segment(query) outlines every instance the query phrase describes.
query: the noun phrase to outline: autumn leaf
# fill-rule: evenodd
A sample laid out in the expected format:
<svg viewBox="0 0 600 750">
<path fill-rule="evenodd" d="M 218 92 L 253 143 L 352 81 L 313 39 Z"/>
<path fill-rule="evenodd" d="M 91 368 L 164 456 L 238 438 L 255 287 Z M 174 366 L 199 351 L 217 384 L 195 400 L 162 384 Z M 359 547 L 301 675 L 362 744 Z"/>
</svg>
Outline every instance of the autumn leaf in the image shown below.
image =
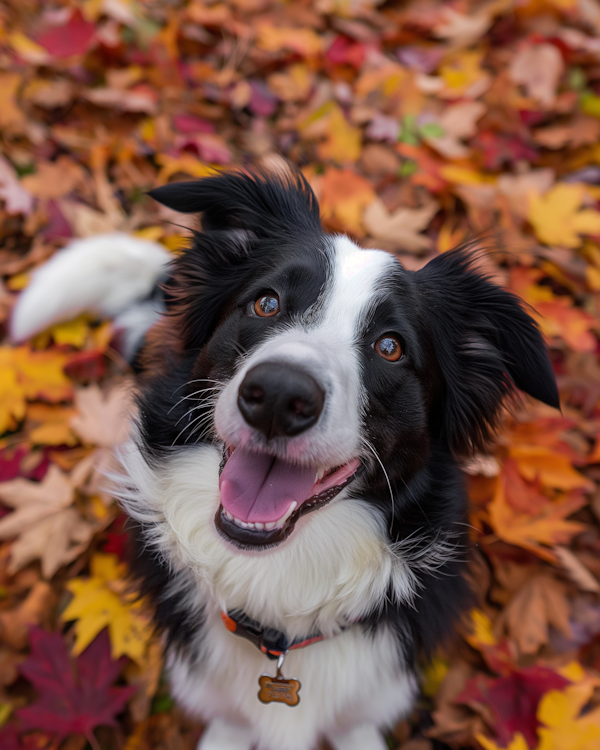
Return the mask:
<svg viewBox="0 0 600 750">
<path fill-rule="evenodd" d="M 325 141 L 318 146 L 318 152 L 321 159 L 328 160 L 341 164 L 356 162 L 360 155 L 362 138 L 360 129 L 350 125 L 339 107 L 335 107 L 327 119 L 327 136 Z"/>
<path fill-rule="evenodd" d="M 341 170 L 330 167 L 323 176 L 321 183 L 321 206 L 324 216 L 339 224 L 341 228 L 353 234 L 360 236 L 364 233 L 362 222 L 362 215 L 364 208 L 376 198 L 370 183 L 351 170 L 347 169 Z"/>
<path fill-rule="evenodd" d="M 565 585 L 548 575 L 541 575 L 535 577 L 525 585 L 513 596 L 500 615 L 496 623 L 496 629 L 500 632 L 504 632 L 516 642 L 521 654 L 535 654 L 542 645 L 549 643 L 550 629 L 552 627 L 569 639 L 572 635 L 569 619 L 570 607 L 567 599 Z"/>
<path fill-rule="evenodd" d="M 131 382 L 125 381 L 105 395 L 94 385 L 76 391 L 75 396 L 76 415 L 72 416 L 70 423 L 73 429 L 84 442 L 103 447 L 112 447 L 124 441 L 127 435 L 130 416 L 133 408 L 133 391 Z"/>
<path fill-rule="evenodd" d="M 81 517 L 78 511 L 71 507 L 75 498 L 75 489 L 68 477 L 52 464 L 42 482 L 38 483 L 20 478 L 0 483 L 0 500 L 16 510 L 0 520 L 0 539 L 17 538 L 11 546 L 9 572 L 13 573 L 36 559 L 41 559 L 43 577 L 51 578 L 59 567 L 71 561 L 84 551 L 97 527 Z M 52 544 L 47 543 L 52 538 Z"/>
<path fill-rule="evenodd" d="M 115 726 L 117 714 L 121 712 L 135 690 L 133 686 L 115 688 L 114 684 L 123 666 L 123 661 L 111 661 L 109 641 L 106 632 L 102 632 L 74 662 L 70 657 L 60 633 L 51 634 L 39 628 L 34 628 L 31 633 L 31 655 L 20 665 L 20 671 L 36 688 L 38 696 L 34 703 L 17 711 L 17 715 L 25 730 L 40 729 L 52 733 L 59 741 L 70 734 L 83 734 L 93 746 L 98 746 L 91 732 L 99 725 Z"/>
<path fill-rule="evenodd" d="M 420 208 L 415 209 L 405 208 L 399 208 L 392 215 L 388 212 L 381 200 L 377 199 L 368 204 L 363 216 L 363 223 L 370 235 L 377 239 L 388 240 L 392 242 L 400 249 L 414 253 L 418 253 L 427 249 L 431 246 L 431 239 L 419 233 L 427 228 L 432 218 L 439 211 L 439 206 L 434 200 Z"/>
<path fill-rule="evenodd" d="M 14 367 L 14 359 L 12 349 L 5 347 L 0 347 L 0 435 L 9 430 L 15 430 L 20 422 L 25 416 L 26 404 L 24 393 L 18 381 L 18 377 Z"/>
<path fill-rule="evenodd" d="M 600 709 L 596 708 L 589 711 L 583 711 L 593 695 L 595 686 L 593 681 L 569 686 L 562 690 L 552 690 L 547 692 L 540 701 L 537 713 L 538 718 L 542 725 L 538 730 L 539 740 L 538 750 L 595 750 L 600 744 Z"/>
<path fill-rule="evenodd" d="M 509 72 L 513 81 L 524 86 L 528 95 L 537 100 L 544 106 L 548 107 L 553 103 L 560 78 L 564 68 L 563 59 L 559 50 L 555 45 L 547 43 L 527 46 L 520 50 L 513 59 L 509 68 Z"/>
<path fill-rule="evenodd" d="M 476 734 L 476 739 L 482 746 L 484 750 L 529 750 L 526 740 L 521 733 L 517 732 L 506 746 L 504 744 L 501 746 L 497 744 L 492 740 L 480 734 Z"/>
<path fill-rule="evenodd" d="M 104 628 L 108 627 L 113 658 L 126 655 L 135 661 L 141 662 L 144 657 L 152 635 L 152 628 L 143 613 L 142 605 L 127 589 L 127 570 L 125 565 L 119 562 L 115 555 L 108 555 L 96 553 L 92 559 L 90 566 L 91 574 L 89 578 L 75 578 L 67 583 L 67 589 L 73 594 L 73 598 L 62 614 L 63 621 L 76 620 L 75 627 L 76 640 L 73 652 L 79 655 Z"/>
<path fill-rule="evenodd" d="M 586 504 L 585 499 L 579 494 L 565 495 L 562 499 L 550 501 L 534 515 L 522 512 L 515 511 L 509 502 L 511 488 L 506 476 L 503 472 L 496 481 L 496 487 L 492 501 L 487 506 L 490 524 L 498 537 L 511 544 L 522 547 L 550 562 L 556 562 L 556 557 L 549 548 L 556 544 L 567 544 L 573 536 L 585 529 L 585 524 L 565 519 Z"/>
<path fill-rule="evenodd" d="M 543 196 L 533 193 L 530 197 L 528 217 L 539 239 L 549 245 L 560 245 L 570 248 L 576 248 L 580 246 L 582 241 L 579 235 L 584 234 L 600 234 L 600 212 L 592 209 L 581 209 L 585 191 L 582 185 L 559 183 Z"/>
<path fill-rule="evenodd" d="M 496 678 L 479 675 L 468 681 L 458 700 L 476 709 L 484 705 L 489 711 L 493 731 L 502 745 L 507 745 L 516 733 L 521 733 L 530 749 L 536 748 L 539 721 L 535 713 L 538 705 L 546 692 L 565 687 L 569 681 L 559 673 L 544 666 L 534 666 L 521 669 L 514 669 L 510 673 Z"/>
</svg>

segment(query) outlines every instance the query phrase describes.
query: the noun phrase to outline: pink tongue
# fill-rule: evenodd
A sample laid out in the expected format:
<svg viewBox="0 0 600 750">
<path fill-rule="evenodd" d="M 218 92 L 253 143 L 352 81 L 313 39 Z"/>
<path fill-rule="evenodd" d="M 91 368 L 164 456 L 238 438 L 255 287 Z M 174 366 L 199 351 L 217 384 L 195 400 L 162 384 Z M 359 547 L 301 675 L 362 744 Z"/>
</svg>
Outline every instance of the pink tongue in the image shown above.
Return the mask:
<svg viewBox="0 0 600 750">
<path fill-rule="evenodd" d="M 238 447 L 231 454 L 221 474 L 219 482 L 221 494 L 221 502 L 225 510 L 244 522 L 258 522 L 267 523 L 276 521 L 284 515 L 294 500 L 298 506 L 309 497 L 315 480 L 316 467 L 302 467 L 265 454 L 254 452 Z"/>
</svg>

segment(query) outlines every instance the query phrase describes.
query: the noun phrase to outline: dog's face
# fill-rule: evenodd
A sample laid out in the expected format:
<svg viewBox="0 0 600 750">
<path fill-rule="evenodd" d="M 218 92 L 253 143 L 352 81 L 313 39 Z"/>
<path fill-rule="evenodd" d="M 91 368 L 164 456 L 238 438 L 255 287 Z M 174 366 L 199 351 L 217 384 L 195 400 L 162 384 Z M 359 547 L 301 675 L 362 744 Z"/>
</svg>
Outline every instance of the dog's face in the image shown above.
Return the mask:
<svg viewBox="0 0 600 750">
<path fill-rule="evenodd" d="M 166 379 L 161 429 L 146 427 L 145 440 L 156 453 L 168 446 L 187 445 L 212 434 L 225 446 L 216 526 L 224 539 L 242 548 L 267 549 L 289 537 L 299 518 L 341 496 L 358 493 L 386 516 L 394 512 L 394 497 L 429 461 L 432 443 L 444 444 L 457 453 L 480 446 L 493 427 L 503 398 L 517 386 L 548 403 L 557 404 L 555 385 L 539 332 L 514 297 L 477 275 L 464 252 L 441 256 L 417 273 L 407 272 L 393 256 L 378 250 L 362 250 L 347 238 L 322 234 L 315 199 L 302 179 L 269 179 L 239 174 L 161 188 L 152 195 L 177 210 L 203 212 L 203 229 L 192 248 L 175 262 L 170 289 L 172 323 L 178 342 L 170 363 L 179 381 L 175 390 L 172 371 Z"/>
</svg>

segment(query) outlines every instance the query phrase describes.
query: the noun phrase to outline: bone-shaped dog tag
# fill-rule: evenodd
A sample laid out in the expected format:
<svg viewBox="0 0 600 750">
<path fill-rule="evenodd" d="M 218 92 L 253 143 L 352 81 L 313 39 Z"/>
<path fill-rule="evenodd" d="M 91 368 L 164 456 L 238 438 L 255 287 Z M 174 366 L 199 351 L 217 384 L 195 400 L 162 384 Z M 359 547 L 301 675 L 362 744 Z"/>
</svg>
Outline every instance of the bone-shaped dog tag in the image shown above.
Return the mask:
<svg viewBox="0 0 600 750">
<path fill-rule="evenodd" d="M 287 652 L 284 652 L 279 656 L 277 666 L 277 672 L 275 678 L 268 675 L 262 675 L 259 679 L 260 690 L 258 694 L 259 700 L 266 704 L 273 702 L 283 703 L 292 707 L 297 705 L 300 701 L 300 697 L 298 693 L 301 687 L 300 682 L 296 679 L 287 679 L 282 676 L 281 672 L 281 668 Z"/>
</svg>

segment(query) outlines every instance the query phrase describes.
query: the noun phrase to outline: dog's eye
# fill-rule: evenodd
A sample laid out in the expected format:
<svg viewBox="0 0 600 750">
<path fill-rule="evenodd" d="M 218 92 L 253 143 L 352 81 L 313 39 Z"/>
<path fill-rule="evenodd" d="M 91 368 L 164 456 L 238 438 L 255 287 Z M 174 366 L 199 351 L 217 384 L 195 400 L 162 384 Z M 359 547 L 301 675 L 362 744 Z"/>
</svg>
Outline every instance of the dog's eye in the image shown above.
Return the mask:
<svg viewBox="0 0 600 750">
<path fill-rule="evenodd" d="M 393 336 L 387 334 L 378 339 L 374 346 L 376 352 L 384 359 L 391 362 L 398 361 L 402 355 L 402 348 L 398 339 Z"/>
<path fill-rule="evenodd" d="M 261 317 L 273 317 L 279 312 L 280 306 L 278 297 L 271 295 L 264 295 L 257 299 L 254 304 L 254 310 L 256 314 Z"/>
</svg>

